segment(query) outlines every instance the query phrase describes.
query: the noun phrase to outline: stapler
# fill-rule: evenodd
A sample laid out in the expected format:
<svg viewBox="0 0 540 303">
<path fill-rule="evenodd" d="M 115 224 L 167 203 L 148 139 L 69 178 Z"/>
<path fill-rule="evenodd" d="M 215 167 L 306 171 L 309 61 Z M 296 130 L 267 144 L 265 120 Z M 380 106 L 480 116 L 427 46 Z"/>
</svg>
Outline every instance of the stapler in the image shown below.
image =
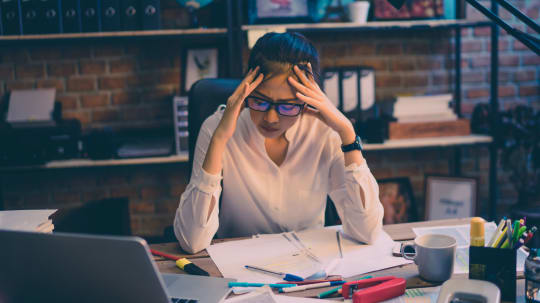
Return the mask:
<svg viewBox="0 0 540 303">
<path fill-rule="evenodd" d="M 352 303 L 373 303 L 391 299 L 392 298 L 403 295 L 405 293 L 406 285 L 406 280 L 402 278 L 398 278 L 393 276 L 385 276 L 345 283 L 342 287 L 342 294 L 345 299 L 352 298 Z"/>
</svg>

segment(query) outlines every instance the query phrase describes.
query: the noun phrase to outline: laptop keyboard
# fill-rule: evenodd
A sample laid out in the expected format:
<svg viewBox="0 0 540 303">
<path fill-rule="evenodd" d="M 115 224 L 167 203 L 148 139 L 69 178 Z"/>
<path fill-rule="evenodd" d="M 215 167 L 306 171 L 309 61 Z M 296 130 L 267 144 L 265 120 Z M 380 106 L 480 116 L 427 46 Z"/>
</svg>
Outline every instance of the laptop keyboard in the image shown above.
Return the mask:
<svg viewBox="0 0 540 303">
<path fill-rule="evenodd" d="M 197 303 L 200 301 L 193 299 L 189 299 L 175 298 L 171 298 L 171 302 L 174 303 Z"/>
</svg>

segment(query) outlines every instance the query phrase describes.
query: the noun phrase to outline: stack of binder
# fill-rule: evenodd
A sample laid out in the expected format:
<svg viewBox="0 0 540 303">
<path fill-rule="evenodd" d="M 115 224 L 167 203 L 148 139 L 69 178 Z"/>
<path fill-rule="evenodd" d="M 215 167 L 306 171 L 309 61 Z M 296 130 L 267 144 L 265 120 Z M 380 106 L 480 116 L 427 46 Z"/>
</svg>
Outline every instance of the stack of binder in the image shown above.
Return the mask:
<svg viewBox="0 0 540 303">
<path fill-rule="evenodd" d="M 160 0 L 0 0 L 0 35 L 23 35 L 59 33 L 96 32 L 105 31 L 118 31 L 151 30 L 160 28 Z"/>
</svg>

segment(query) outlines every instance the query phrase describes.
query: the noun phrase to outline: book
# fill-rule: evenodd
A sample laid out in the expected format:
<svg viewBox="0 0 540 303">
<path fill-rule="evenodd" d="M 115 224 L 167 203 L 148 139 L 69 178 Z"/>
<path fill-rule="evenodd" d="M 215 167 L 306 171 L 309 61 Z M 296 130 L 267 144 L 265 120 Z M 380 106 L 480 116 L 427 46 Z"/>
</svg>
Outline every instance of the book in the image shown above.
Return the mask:
<svg viewBox="0 0 540 303">
<path fill-rule="evenodd" d="M 62 28 L 64 33 L 74 33 L 81 32 L 81 10 L 79 0 L 62 0 Z"/>
<path fill-rule="evenodd" d="M 173 101 L 174 125 L 175 129 L 174 133 L 175 135 L 176 153 L 179 154 L 183 152 L 188 151 L 188 142 L 189 138 L 188 125 L 188 98 L 183 96 L 174 96 Z"/>
<path fill-rule="evenodd" d="M 42 209 L 38 210 L 16 210 L 0 211 L 0 229 L 9 230 L 31 231 L 38 232 L 52 232 L 54 226 L 50 217 L 58 210 L 54 209 Z"/>
<path fill-rule="evenodd" d="M 427 122 L 448 121 L 454 121 L 458 119 L 457 115 L 455 113 L 451 112 L 449 113 L 442 114 L 428 115 L 419 115 L 413 116 L 415 115 L 397 117 L 398 122 L 404 123 L 411 122 Z"/>
</svg>

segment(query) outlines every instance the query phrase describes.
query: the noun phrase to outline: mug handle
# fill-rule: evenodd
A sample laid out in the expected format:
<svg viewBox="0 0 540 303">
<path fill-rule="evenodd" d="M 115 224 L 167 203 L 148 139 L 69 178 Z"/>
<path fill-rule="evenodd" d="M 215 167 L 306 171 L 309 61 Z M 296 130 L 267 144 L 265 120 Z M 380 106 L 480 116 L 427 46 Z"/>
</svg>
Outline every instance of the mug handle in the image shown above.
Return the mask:
<svg viewBox="0 0 540 303">
<path fill-rule="evenodd" d="M 403 257 L 404 258 L 408 260 L 412 260 L 414 261 L 417 255 L 414 243 L 404 243 L 401 247 L 401 253 Z M 414 253 L 406 253 L 405 250 L 409 248 L 412 248 L 414 251 Z"/>
</svg>

